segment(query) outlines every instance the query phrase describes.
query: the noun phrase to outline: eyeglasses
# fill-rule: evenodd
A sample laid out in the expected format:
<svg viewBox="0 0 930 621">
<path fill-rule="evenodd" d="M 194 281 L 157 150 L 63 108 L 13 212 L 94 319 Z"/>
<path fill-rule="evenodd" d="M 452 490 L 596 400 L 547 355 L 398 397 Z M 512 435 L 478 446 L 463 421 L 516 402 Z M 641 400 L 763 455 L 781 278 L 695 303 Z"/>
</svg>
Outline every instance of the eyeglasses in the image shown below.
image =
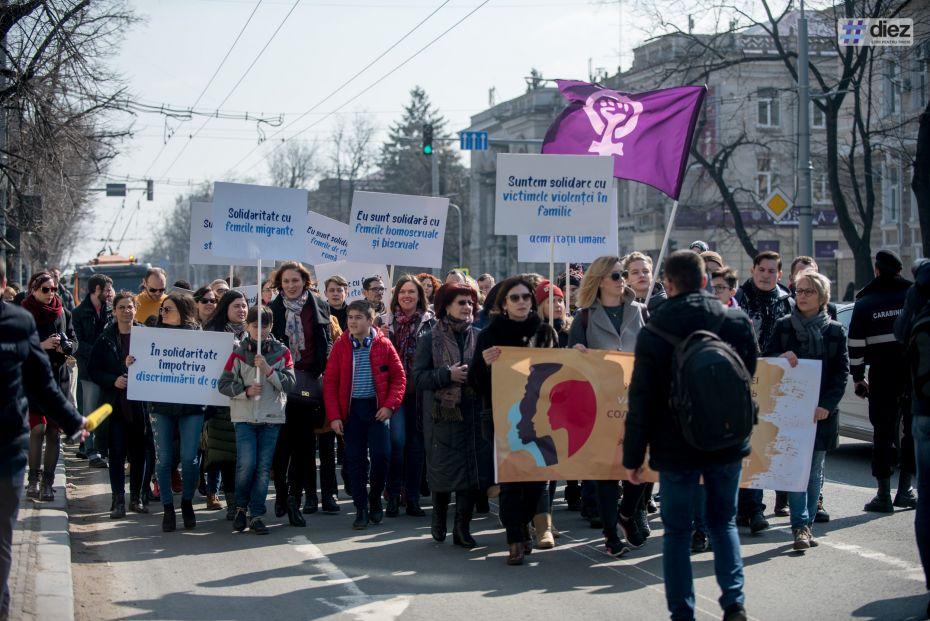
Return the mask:
<svg viewBox="0 0 930 621">
<path fill-rule="evenodd" d="M 728 291 L 731 289 L 729 285 L 713 285 L 713 290 L 717 293 L 723 293 Z"/>
<path fill-rule="evenodd" d="M 58 289 L 57 287 L 49 287 L 43 286 L 42 288 L 41 286 L 41 291 L 46 294 L 51 293 L 55 293 L 59 290 Z"/>
<path fill-rule="evenodd" d="M 623 273 L 619 272 L 612 272 L 610 275 L 611 280 L 616 281 L 620 281 L 624 277 Z"/>
<path fill-rule="evenodd" d="M 148 293 L 152 294 L 152 295 L 164 293 L 166 289 L 164 288 L 147 288 Z"/>
<path fill-rule="evenodd" d="M 165 315 L 171 314 L 177 312 L 177 309 L 169 307 L 163 307 L 159 309 L 160 314 Z"/>
<path fill-rule="evenodd" d="M 796 288 L 796 294 L 798 297 L 805 296 L 812 296 L 818 293 L 816 289 Z"/>
<path fill-rule="evenodd" d="M 369 291 L 376 293 L 382 293 L 386 290 L 385 289 L 384 287 L 373 287 L 368 290 Z"/>
<path fill-rule="evenodd" d="M 217 304 L 217 300 L 215 299 L 202 299 L 198 301 L 200 302 L 198 303 L 206 305 L 209 304 L 213 304 L 213 305 Z"/>
<path fill-rule="evenodd" d="M 509 294 L 507 297 L 508 300 L 513 303 L 517 303 L 521 301 L 528 301 L 532 299 L 533 295 L 529 293 L 525 293 L 523 294 Z"/>
<path fill-rule="evenodd" d="M 460 300 L 455 303 L 460 306 L 474 306 L 474 304 L 472 300 L 468 299 L 463 299 L 465 300 Z"/>
</svg>

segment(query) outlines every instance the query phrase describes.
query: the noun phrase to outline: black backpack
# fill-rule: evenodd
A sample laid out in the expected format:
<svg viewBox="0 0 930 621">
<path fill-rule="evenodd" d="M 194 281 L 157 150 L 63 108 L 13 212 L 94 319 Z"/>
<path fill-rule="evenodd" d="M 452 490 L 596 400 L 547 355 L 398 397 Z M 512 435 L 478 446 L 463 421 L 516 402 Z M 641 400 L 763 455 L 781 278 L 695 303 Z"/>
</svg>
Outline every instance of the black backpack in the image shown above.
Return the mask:
<svg viewBox="0 0 930 621">
<path fill-rule="evenodd" d="M 910 360 L 912 385 L 917 399 L 930 399 L 930 302 L 926 302 L 915 316 L 911 328 L 910 337 L 908 343 L 908 353 Z"/>
<path fill-rule="evenodd" d="M 672 359 L 672 378 L 669 403 L 687 443 L 694 448 L 703 451 L 713 451 L 739 446 L 749 437 L 757 421 L 758 407 L 752 398 L 753 378 L 734 348 L 720 338 L 718 334 L 725 320 L 724 315 L 711 330 L 698 330 L 683 338 L 677 337 L 648 324 L 644 328 L 654 333 L 674 347 Z"/>
</svg>

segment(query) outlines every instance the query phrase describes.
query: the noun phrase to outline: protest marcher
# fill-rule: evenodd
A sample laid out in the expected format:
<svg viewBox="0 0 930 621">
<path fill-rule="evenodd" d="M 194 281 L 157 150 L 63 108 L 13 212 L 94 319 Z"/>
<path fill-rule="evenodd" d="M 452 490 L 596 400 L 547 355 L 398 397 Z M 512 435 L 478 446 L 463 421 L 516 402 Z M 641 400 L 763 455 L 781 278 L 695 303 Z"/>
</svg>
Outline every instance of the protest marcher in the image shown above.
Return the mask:
<svg viewBox="0 0 930 621">
<path fill-rule="evenodd" d="M 194 299 L 197 304 L 197 310 L 198 322 L 202 325 L 206 325 L 212 318 L 215 313 L 219 299 L 210 287 L 204 286 L 196 290 L 193 295 Z"/>
<path fill-rule="evenodd" d="M 2 289 L 2 295 L 0 295 L 3 301 L 7 302 L 11 302 L 15 297 L 17 292 L 12 286 L 7 286 Z"/>
<path fill-rule="evenodd" d="M 473 326 L 479 330 L 485 329 L 489 324 L 494 315 L 498 314 L 496 307 L 496 297 L 500 288 L 500 282 L 497 282 L 491 289 L 483 302 L 480 303 L 480 308 Z"/>
<path fill-rule="evenodd" d="M 751 276 L 736 293 L 735 299 L 740 308 L 748 315 L 755 331 L 759 351 L 767 351 L 773 335 L 775 323 L 779 318 L 791 314 L 794 303 L 786 289 L 778 285 L 782 275 L 782 260 L 780 255 L 773 251 L 762 251 L 754 257 Z M 740 490 L 738 524 L 749 527 L 752 533 L 758 533 L 770 527 L 764 515 L 763 490 L 745 488 Z"/>
<path fill-rule="evenodd" d="M 646 323 L 645 305 L 635 301 L 635 292 L 625 283 L 623 261 L 615 255 L 596 258 L 585 273 L 578 295 L 579 311 L 572 325 L 569 345 L 583 352 L 592 349 L 633 352 L 640 332 Z M 623 481 L 622 501 L 618 509 L 620 485 L 618 481 L 587 481 L 582 485 L 595 486 L 597 508 L 608 554 L 619 556 L 643 545 L 649 535 L 648 523 L 641 502 L 646 486 Z M 618 523 L 624 532 L 626 544 L 620 539 L 617 531 Z"/>
<path fill-rule="evenodd" d="M 386 288 L 381 276 L 371 276 L 363 279 L 363 293 L 365 298 L 372 306 L 378 316 L 384 314 L 387 310 L 384 304 L 383 299 Z"/>
<path fill-rule="evenodd" d="M 70 437 L 84 428 L 85 421 L 59 388 L 59 380 L 41 346 L 34 319 L 30 313 L 4 300 L 0 300 L 0 372 L 0 394 L 4 395 L 5 401 L 0 411 L 0 508 L 0 619 L 9 618 L 11 600 L 8 582 L 12 565 L 12 540 L 22 493 L 24 470 L 26 466 L 29 441 L 27 414 L 29 410 L 41 411 Z M 0 290 L 6 286 L 5 265 L 0 261 Z"/>
<path fill-rule="evenodd" d="M 496 281 L 492 275 L 488 273 L 482 273 L 477 279 L 477 283 L 479 288 L 479 292 L 482 297 L 486 298 L 490 290 L 494 285 Z"/>
<path fill-rule="evenodd" d="M 394 287 L 390 305 L 390 311 L 382 320 L 388 335 L 403 364 L 405 374 L 408 378 L 403 404 L 391 417 L 391 459 L 387 482 L 388 499 L 385 513 L 386 517 L 397 517 L 402 491 L 406 502 L 406 511 L 409 516 L 422 517 L 425 513 L 420 506 L 420 483 L 423 475 L 424 447 L 422 406 L 413 383 L 413 365 L 419 339 L 431 330 L 437 321 L 429 306 L 423 287 L 413 275 L 405 275 L 400 277 Z"/>
<path fill-rule="evenodd" d="M 334 275 L 325 281 L 324 286 L 325 296 L 330 308 L 331 315 L 337 319 L 340 329 L 344 332 L 347 328 L 347 305 L 346 301 L 349 284 L 342 276 Z"/>
<path fill-rule="evenodd" d="M 577 292 L 580 286 L 584 273 L 582 265 L 578 263 L 570 263 L 568 273 L 563 271 L 556 277 L 556 285 L 561 289 L 567 293 L 566 304 L 569 314 L 573 316 L 577 309 Z"/>
<path fill-rule="evenodd" d="M 193 289 L 191 284 L 188 280 L 180 279 L 175 281 L 172 285 L 172 289 L 182 289 L 186 292 L 193 293 Z"/>
<path fill-rule="evenodd" d="M 924 572 L 926 589 L 930 590 L 930 395 L 927 390 L 927 365 L 930 352 L 926 346 L 927 325 L 917 326 L 917 332 L 923 334 L 923 349 L 919 344 L 919 335 L 914 330 L 916 322 L 930 315 L 930 260 L 925 259 L 913 269 L 915 282 L 907 293 L 904 307 L 894 325 L 895 335 L 899 343 L 907 347 L 911 363 L 913 432 L 915 447 L 918 491 L 914 523 L 917 545 Z"/>
<path fill-rule="evenodd" d="M 74 329 L 79 346 L 75 354 L 81 387 L 82 403 L 81 411 L 86 417 L 99 405 L 101 388 L 92 380 L 88 363 L 93 345 L 113 316 L 111 309 L 114 295 L 111 277 L 101 274 L 95 274 L 87 280 L 87 294 L 71 315 Z M 84 445 L 84 452 L 91 467 L 107 467 L 107 447 L 108 421 L 104 421 L 103 425 L 90 434 Z"/>
<path fill-rule="evenodd" d="M 358 299 L 348 305 L 348 331 L 334 344 L 330 361 L 330 370 L 324 377 L 326 415 L 334 431 L 345 438 L 345 451 L 356 515 L 353 525 L 353 529 L 366 529 L 368 524 L 380 524 L 384 513 L 381 499 L 390 462 L 390 418 L 402 406 L 406 385 L 406 379 L 402 363 L 390 340 L 372 327 L 376 314 L 370 303 Z M 370 493 L 368 489 L 369 474 L 367 465 L 370 461 Z"/>
<path fill-rule="evenodd" d="M 166 298 L 167 277 L 164 270 L 157 267 L 149 268 L 142 281 L 140 293 L 135 297 L 136 311 L 136 321 L 145 324 L 151 318 L 157 319 L 161 303 Z"/>
<path fill-rule="evenodd" d="M 706 275 L 703 259 L 691 251 L 676 251 L 664 263 L 664 285 L 669 298 L 656 311 L 637 341 L 623 448 L 623 465 L 629 470 L 632 483 L 640 482 L 648 444 L 650 467 L 659 472 L 662 496 L 661 515 L 665 529 L 662 560 L 667 603 L 672 619 L 694 619 L 695 599 L 689 550 L 692 534 L 692 504 L 702 476 L 706 494 L 706 522 L 714 552 L 714 569 L 722 594 L 719 600 L 726 621 L 745 620 L 742 561 L 735 518 L 742 459 L 750 454 L 749 435 L 734 445 L 712 451 L 700 450 L 687 441 L 677 412 L 670 406 L 674 348 L 665 335 L 682 338 L 698 330 L 710 330 L 731 347 L 744 365 L 745 386 L 733 386 L 734 391 L 744 390 L 743 403 L 749 404 L 751 378 L 756 369 L 757 347 L 751 324 L 741 310 L 727 309 L 705 291 Z"/>
<path fill-rule="evenodd" d="M 467 280 L 466 275 L 462 270 L 458 269 L 453 269 L 446 273 L 444 284 L 467 284 Z"/>
<path fill-rule="evenodd" d="M 705 242 L 701 240 L 694 240 L 689 246 L 689 250 L 698 254 L 708 251 L 710 249 L 709 245 Z"/>
<path fill-rule="evenodd" d="M 301 512 L 301 498 L 308 481 L 310 469 L 316 470 L 316 430 L 324 426 L 322 379 L 333 342 L 332 326 L 328 304 L 310 291 L 311 277 L 308 269 L 298 262 L 289 261 L 282 263 L 275 273 L 275 287 L 280 293 L 269 306 L 274 316 L 272 334 L 290 350 L 295 367 L 296 384 L 287 401 L 284 426 L 278 436 L 274 458 L 275 512 L 277 518 L 287 513 L 291 526 L 303 527 L 307 524 Z M 339 510 L 335 500 L 324 495 L 323 504 L 324 510 L 334 512 Z M 336 463 L 326 454 L 326 464 Z"/>
<path fill-rule="evenodd" d="M 275 287 L 273 278 L 270 278 L 262 283 L 260 300 L 263 306 L 269 305 L 272 300 L 279 294 Z"/>
<path fill-rule="evenodd" d="M 735 299 L 738 283 L 738 275 L 733 269 L 727 266 L 723 267 L 711 273 L 711 280 L 714 294 L 723 305 L 728 308 L 740 308 Z"/>
<path fill-rule="evenodd" d="M 218 387 L 219 391 L 230 398 L 230 418 L 235 427 L 235 513 L 233 521 L 233 529 L 241 533 L 247 526 L 252 534 L 263 535 L 269 532 L 262 519 L 266 512 L 266 500 L 272 463 L 279 432 L 285 421 L 285 406 L 288 393 L 293 390 L 296 382 L 292 357 L 289 349 L 272 336 L 273 312 L 260 304 L 249 309 L 246 319 L 247 333 L 234 347 L 221 376 Z M 259 335 L 259 313 L 261 313 L 261 334 Z M 260 335 L 261 352 L 257 352 Z"/>
<path fill-rule="evenodd" d="M 653 293 L 649 299 L 650 311 L 654 309 L 666 299 L 666 294 L 661 283 L 654 281 L 653 261 L 649 256 L 638 251 L 634 251 L 622 259 L 624 279 L 635 295 L 635 301 L 644 304 L 651 288 Z"/>
<path fill-rule="evenodd" d="M 471 549 L 477 545 L 469 529 L 477 496 L 485 494 L 492 477 L 491 451 L 489 442 L 482 436 L 480 426 L 480 401 L 467 383 L 468 365 L 473 357 L 479 332 L 473 325 L 477 296 L 469 287 L 459 284 L 446 284 L 438 290 L 434 306 L 438 319 L 431 332 L 424 333 L 418 341 L 412 379 L 417 393 L 422 402 L 422 420 L 426 451 L 427 477 L 433 497 L 431 535 L 439 543 L 446 539 L 448 524 L 448 506 L 455 491 L 455 515 L 453 525 L 453 544 Z"/>
<path fill-rule="evenodd" d="M 22 301 L 22 307 L 31 314 L 34 320 L 42 348 L 48 357 L 53 372 L 60 388 L 66 395 L 72 372 L 67 362 L 68 357 L 74 354 L 78 346 L 72 324 L 70 312 L 64 308 L 58 294 L 58 283 L 49 271 L 41 271 L 32 276 L 27 289 L 29 293 Z M 29 418 L 30 429 L 29 446 L 29 463 L 27 497 L 47 501 L 53 500 L 55 470 L 60 454 L 60 429 L 54 421 L 49 421 L 41 410 L 31 410 Z"/>
<path fill-rule="evenodd" d="M 217 279 L 213 280 L 209 286 L 214 292 L 218 299 L 222 299 L 226 292 L 230 291 L 230 285 L 228 282 L 228 278 L 224 279 Z"/>
<path fill-rule="evenodd" d="M 218 497 L 219 482 L 221 477 L 228 519 L 232 520 L 235 515 L 236 445 L 236 435 L 229 407 L 217 406 L 206 406 L 204 414 L 202 469 L 206 478 L 206 509 L 211 510 L 223 509 Z M 204 331 L 225 332 L 232 334 L 236 344 L 246 335 L 246 318 L 249 310 L 246 296 L 240 291 L 230 290 L 221 298 L 214 315 L 203 327 Z"/>
<path fill-rule="evenodd" d="M 479 334 L 475 347 L 475 354 L 468 368 L 468 383 L 481 398 L 483 409 L 481 416 L 482 432 L 489 443 L 493 441 L 492 391 L 491 366 L 500 356 L 502 346 L 541 348 L 557 348 L 558 338 L 553 328 L 541 320 L 534 295 L 534 286 L 524 278 L 517 276 L 500 282 L 494 305 L 496 312 L 487 328 Z M 516 482 L 500 484 L 500 516 L 505 529 L 509 548 L 508 565 L 521 565 L 524 561 L 524 556 L 532 552 L 533 542 L 529 533 L 529 525 L 536 513 L 540 498 L 547 484 L 543 482 Z"/>
<path fill-rule="evenodd" d="M 65 281 L 62 280 L 60 267 L 50 267 L 48 270 L 52 275 L 58 285 L 59 289 L 58 295 L 62 302 L 64 309 L 71 313 L 74 311 L 76 302 L 74 296 L 71 292 Z"/>
<path fill-rule="evenodd" d="M 204 406 L 157 402 L 146 402 L 146 407 L 150 415 L 157 455 L 156 470 L 163 509 L 162 531 L 167 532 L 176 531 L 176 516 L 172 491 L 172 477 L 175 470 L 175 435 L 179 436 L 178 449 L 182 473 L 182 498 L 181 505 L 183 524 L 186 529 L 193 529 L 197 524 L 192 502 L 197 485 L 199 468 L 198 449 L 203 424 Z M 199 330 L 195 303 L 191 295 L 179 292 L 172 292 L 163 300 L 155 327 L 165 329 Z M 126 359 L 127 369 L 136 361 L 130 354 Z"/>
<path fill-rule="evenodd" d="M 838 445 L 839 431 L 839 418 L 838 405 L 844 394 L 849 374 L 849 361 L 846 332 L 842 324 L 829 318 L 826 307 L 830 299 L 830 280 L 812 269 L 799 271 L 795 280 L 796 305 L 791 314 L 777 320 L 774 335 L 764 356 L 780 356 L 788 360 L 790 366 L 796 366 L 799 358 L 823 361 L 818 404 L 813 415 L 817 428 L 807 490 L 802 492 L 787 492 L 793 538 L 793 549 L 799 552 L 817 545 L 811 530 L 817 512 L 823 481 L 826 451 L 835 449 Z"/>
<path fill-rule="evenodd" d="M 416 274 L 416 277 L 423 287 L 428 300 L 431 306 L 434 303 L 436 294 L 443 283 L 436 277 L 429 273 L 425 273 Z"/>
<path fill-rule="evenodd" d="M 849 329 L 849 346 L 850 366 L 858 397 L 869 400 L 869 418 L 874 430 L 872 450 L 872 475 L 877 481 L 878 490 L 875 497 L 863 509 L 870 512 L 893 513 L 894 507 L 915 508 L 917 500 L 911 484 L 915 464 L 911 409 L 909 403 L 910 392 L 904 346 L 894 338 L 894 322 L 903 309 L 906 295 L 911 283 L 900 275 L 903 265 L 899 257 L 891 251 L 879 250 L 874 258 L 875 278 L 857 293 Z M 897 491 L 893 501 L 891 495 L 891 479 L 896 467 L 900 467 Z M 867 365 L 869 369 L 868 381 L 865 376 Z"/>
<path fill-rule="evenodd" d="M 122 291 L 114 297 L 113 312 L 114 322 L 107 325 L 93 346 L 87 363 L 91 379 L 100 387 L 102 402 L 109 403 L 114 409 L 109 419 L 109 475 L 111 490 L 111 520 L 125 517 L 127 508 L 125 500 L 125 464 L 128 458 L 130 466 L 130 497 L 129 510 L 138 513 L 147 513 L 149 509 L 143 504 L 141 495 L 144 483 L 151 478 L 155 463 L 148 463 L 146 453 L 147 436 L 152 432 L 141 402 L 129 400 L 127 396 L 128 370 L 125 363 L 129 352 L 132 327 L 142 325 L 134 320 L 136 308 L 134 298 L 130 292 Z"/>
</svg>

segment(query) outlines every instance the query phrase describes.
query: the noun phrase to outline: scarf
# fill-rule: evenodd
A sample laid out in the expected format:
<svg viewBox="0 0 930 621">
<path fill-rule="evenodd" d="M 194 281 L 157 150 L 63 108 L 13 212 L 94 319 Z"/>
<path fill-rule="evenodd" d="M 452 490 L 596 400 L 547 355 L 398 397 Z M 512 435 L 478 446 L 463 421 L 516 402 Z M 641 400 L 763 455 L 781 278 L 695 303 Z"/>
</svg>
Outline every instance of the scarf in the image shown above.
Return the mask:
<svg viewBox="0 0 930 621">
<path fill-rule="evenodd" d="M 286 310 L 285 329 L 285 334 L 288 339 L 288 344 L 295 363 L 301 361 L 301 356 L 300 352 L 305 349 L 305 336 L 300 316 L 304 306 L 308 302 L 309 291 L 304 291 L 300 297 L 294 300 L 290 300 L 282 295 L 282 299 Z"/>
<path fill-rule="evenodd" d="M 805 317 L 796 307 L 791 314 L 791 324 L 800 345 L 797 355 L 802 358 L 821 359 L 824 353 L 823 330 L 829 323 L 829 317 L 825 309 L 810 317 Z"/>
<path fill-rule="evenodd" d="M 423 312 L 419 310 L 408 316 L 399 309 L 395 314 L 393 320 L 393 343 L 402 361 L 406 373 L 410 376 L 413 365 L 417 343 L 418 330 L 423 318 Z"/>
<path fill-rule="evenodd" d="M 474 354 L 478 331 L 469 329 L 473 322 L 472 315 L 462 321 L 447 315 L 437 322 L 432 332 L 432 351 L 434 368 L 446 368 L 452 365 L 470 361 Z M 461 403 L 462 399 L 462 384 L 453 382 L 448 386 L 434 391 L 433 419 L 439 421 L 462 421 Z M 464 350 L 461 355 L 457 337 L 459 334 L 464 335 Z"/>
<path fill-rule="evenodd" d="M 228 321 L 227 322 L 225 327 L 225 331 L 233 334 L 236 340 L 241 340 L 246 330 L 246 323 L 235 323 Z"/>
<path fill-rule="evenodd" d="M 63 308 L 61 300 L 57 295 L 53 296 L 49 304 L 45 304 L 38 301 L 34 296 L 30 294 L 22 301 L 22 307 L 29 311 L 33 316 L 38 325 L 46 325 L 54 323 L 63 313 Z"/>
</svg>

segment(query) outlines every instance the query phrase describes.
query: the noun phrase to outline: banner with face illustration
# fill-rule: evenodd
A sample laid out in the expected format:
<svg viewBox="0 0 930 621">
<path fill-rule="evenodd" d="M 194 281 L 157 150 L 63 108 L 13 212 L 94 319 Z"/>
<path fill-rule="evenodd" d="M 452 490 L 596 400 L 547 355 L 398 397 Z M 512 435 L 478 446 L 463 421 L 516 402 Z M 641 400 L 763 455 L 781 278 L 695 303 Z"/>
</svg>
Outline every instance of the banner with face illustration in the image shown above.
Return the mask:
<svg viewBox="0 0 930 621">
<path fill-rule="evenodd" d="M 565 480 L 621 480 L 627 475 L 622 465 L 622 448 L 628 404 L 627 396 L 634 363 L 633 354 L 592 350 L 584 353 L 571 349 L 546 350 L 504 347 L 502 355 L 492 366 L 495 465 L 498 482 Z M 797 491 L 806 490 L 816 427 L 813 418 L 819 392 L 820 362 L 802 361 L 793 369 L 783 359 L 760 359 L 752 390 L 760 407 L 759 422 L 751 438 L 752 454 L 744 460 L 741 487 Z M 657 473 L 646 469 L 644 480 L 658 481 Z"/>
</svg>

